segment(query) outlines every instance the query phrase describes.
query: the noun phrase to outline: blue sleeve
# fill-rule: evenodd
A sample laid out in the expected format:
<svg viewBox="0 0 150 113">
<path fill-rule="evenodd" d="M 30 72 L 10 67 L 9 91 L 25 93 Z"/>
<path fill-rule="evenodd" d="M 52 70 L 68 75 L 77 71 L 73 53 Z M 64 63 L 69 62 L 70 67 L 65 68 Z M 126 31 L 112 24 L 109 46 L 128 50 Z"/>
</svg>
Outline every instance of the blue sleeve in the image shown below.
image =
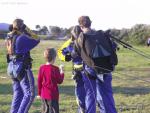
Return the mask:
<svg viewBox="0 0 150 113">
<path fill-rule="evenodd" d="M 68 55 L 67 54 L 72 52 L 73 51 L 73 47 L 70 43 L 70 45 L 62 50 L 62 54 L 64 55 Z"/>
<path fill-rule="evenodd" d="M 41 40 L 36 40 L 27 36 L 28 35 L 21 35 L 17 37 L 15 46 L 15 50 L 17 54 L 26 53 L 33 49 L 40 41 Z"/>
</svg>

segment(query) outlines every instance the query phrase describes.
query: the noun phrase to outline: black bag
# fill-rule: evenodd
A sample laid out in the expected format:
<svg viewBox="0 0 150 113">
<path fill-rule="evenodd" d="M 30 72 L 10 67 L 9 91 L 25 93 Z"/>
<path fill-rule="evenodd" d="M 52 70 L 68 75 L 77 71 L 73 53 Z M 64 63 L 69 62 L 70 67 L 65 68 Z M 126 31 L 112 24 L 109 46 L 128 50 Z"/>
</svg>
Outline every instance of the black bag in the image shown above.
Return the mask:
<svg viewBox="0 0 150 113">
<path fill-rule="evenodd" d="M 96 71 L 97 73 L 101 74 L 105 73 L 109 73 L 109 72 L 113 71 L 114 67 L 114 65 L 117 65 L 118 61 L 117 56 L 115 52 L 115 50 L 112 46 L 112 43 L 109 36 L 105 32 L 101 31 L 97 31 L 93 34 L 85 34 L 81 33 L 78 38 L 75 44 L 76 44 L 76 47 L 75 47 L 78 53 L 81 57 L 85 64 L 86 64 L 91 67 L 93 67 Z"/>
</svg>

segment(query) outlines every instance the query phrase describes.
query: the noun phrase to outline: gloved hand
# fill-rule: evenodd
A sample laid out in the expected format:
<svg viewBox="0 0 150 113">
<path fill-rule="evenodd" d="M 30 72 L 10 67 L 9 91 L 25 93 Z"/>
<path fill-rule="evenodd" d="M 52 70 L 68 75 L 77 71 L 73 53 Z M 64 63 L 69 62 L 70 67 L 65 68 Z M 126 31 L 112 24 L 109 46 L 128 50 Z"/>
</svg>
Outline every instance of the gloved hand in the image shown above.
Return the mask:
<svg viewBox="0 0 150 113">
<path fill-rule="evenodd" d="M 69 62 L 70 60 L 71 62 L 71 57 L 72 59 L 71 54 L 67 54 L 65 57 L 65 61 Z"/>
</svg>

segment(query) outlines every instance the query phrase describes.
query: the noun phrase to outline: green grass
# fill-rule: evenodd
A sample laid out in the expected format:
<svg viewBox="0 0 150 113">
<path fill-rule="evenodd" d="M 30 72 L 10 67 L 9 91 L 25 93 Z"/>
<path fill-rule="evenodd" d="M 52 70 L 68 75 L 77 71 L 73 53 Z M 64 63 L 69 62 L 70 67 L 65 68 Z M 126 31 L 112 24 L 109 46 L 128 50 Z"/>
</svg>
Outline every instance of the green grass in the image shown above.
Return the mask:
<svg viewBox="0 0 150 113">
<path fill-rule="evenodd" d="M 121 47 L 120 51 L 118 53 L 119 63 L 116 68 L 116 70 L 113 74 L 113 82 L 112 82 L 116 106 L 119 112 L 124 113 L 139 113 L 138 108 L 140 108 L 142 103 L 143 104 L 143 108 L 142 113 L 150 113 L 150 64 L 149 60 L 146 59 L 142 57 L 131 51 Z M 62 62 L 65 66 L 65 79 L 62 85 L 59 86 L 60 92 L 60 112 L 63 113 L 76 113 L 76 110 L 77 106 L 74 94 L 74 82 L 71 78 L 71 62 L 69 63 L 65 63 L 57 59 L 56 61 L 56 65 L 62 64 Z M 0 40 L 0 113 L 9 113 L 9 112 L 12 96 L 11 80 L 6 75 L 6 69 L 7 64 L 5 58 L 6 49 L 5 49 L 3 40 Z M 45 48 L 49 47 L 53 47 L 57 48 L 60 47 L 63 42 L 64 41 L 56 41 L 52 40 L 54 41 L 41 41 L 41 42 L 36 48 L 32 50 L 31 55 L 34 59 L 33 64 L 33 74 L 34 72 L 35 81 L 37 81 L 37 72 L 41 64 L 45 63 L 44 59 L 43 58 L 43 52 Z M 41 104 L 40 100 L 35 99 L 33 104 L 30 109 L 29 113 L 40 113 L 41 105 Z M 149 48 L 142 46 L 137 46 L 135 47 L 145 52 L 150 53 L 150 48 Z M 6 76 L 8 78 L 2 78 Z M 149 82 L 145 82 L 148 81 L 149 79 Z M 141 79 L 143 80 L 138 80 Z M 123 107 L 120 106 L 122 105 Z M 119 109 L 122 108 L 121 110 Z M 131 109 L 126 109 L 129 108 Z"/>
</svg>

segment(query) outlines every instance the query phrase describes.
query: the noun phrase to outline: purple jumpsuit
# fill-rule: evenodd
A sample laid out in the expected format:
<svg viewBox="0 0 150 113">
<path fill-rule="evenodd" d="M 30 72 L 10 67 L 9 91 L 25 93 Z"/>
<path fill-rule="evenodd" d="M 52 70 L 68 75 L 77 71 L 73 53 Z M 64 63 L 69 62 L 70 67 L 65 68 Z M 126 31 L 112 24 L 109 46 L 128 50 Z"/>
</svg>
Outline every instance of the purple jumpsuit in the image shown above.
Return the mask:
<svg viewBox="0 0 150 113">
<path fill-rule="evenodd" d="M 10 113 L 28 113 L 30 107 L 33 101 L 35 96 L 35 92 L 34 79 L 33 74 L 31 70 L 31 65 L 27 66 L 24 72 L 21 76 L 22 76 L 22 78 L 21 80 L 15 79 L 13 79 L 13 86 L 12 84 L 13 90 L 13 97 L 11 107 Z M 31 38 L 26 35 L 20 35 L 16 37 L 16 41 L 14 45 L 14 48 L 15 54 L 21 56 L 21 57 L 9 60 L 11 61 L 9 62 L 14 62 L 23 61 L 25 57 L 26 58 L 29 57 L 30 59 L 30 53 L 29 55 L 30 50 L 34 48 L 40 41 Z"/>
</svg>

